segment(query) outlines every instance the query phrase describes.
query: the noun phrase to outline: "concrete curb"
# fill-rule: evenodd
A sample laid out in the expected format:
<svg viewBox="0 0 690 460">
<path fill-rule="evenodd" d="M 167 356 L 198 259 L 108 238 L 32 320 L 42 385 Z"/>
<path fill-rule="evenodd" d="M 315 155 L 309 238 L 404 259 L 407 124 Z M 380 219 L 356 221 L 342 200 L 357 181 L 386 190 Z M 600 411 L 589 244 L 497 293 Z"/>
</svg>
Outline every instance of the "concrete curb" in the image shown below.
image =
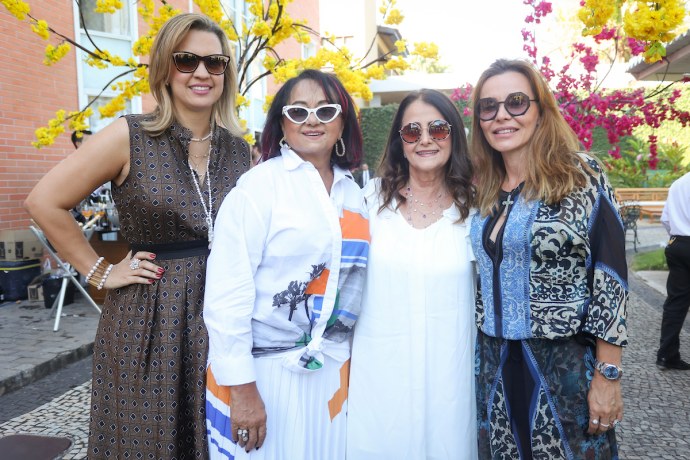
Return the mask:
<svg viewBox="0 0 690 460">
<path fill-rule="evenodd" d="M 12 376 L 0 380 L 0 396 L 23 387 L 40 379 L 72 363 L 85 358 L 93 354 L 94 343 L 92 342 L 69 351 L 63 352 L 37 365 Z"/>
</svg>

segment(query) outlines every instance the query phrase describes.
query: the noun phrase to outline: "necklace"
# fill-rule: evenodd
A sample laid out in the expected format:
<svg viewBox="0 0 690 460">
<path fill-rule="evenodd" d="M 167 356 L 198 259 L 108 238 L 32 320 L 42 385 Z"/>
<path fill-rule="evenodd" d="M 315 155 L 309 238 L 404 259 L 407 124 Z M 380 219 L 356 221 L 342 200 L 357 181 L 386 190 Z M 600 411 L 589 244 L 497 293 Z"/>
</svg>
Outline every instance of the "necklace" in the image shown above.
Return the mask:
<svg viewBox="0 0 690 460">
<path fill-rule="evenodd" d="M 201 138 L 196 138 L 192 137 L 191 136 L 190 141 L 197 142 L 203 142 L 209 139 L 210 139 L 211 136 L 213 132 L 211 125 L 208 126 L 210 126 L 210 130 L 208 134 L 205 136 Z"/>
<path fill-rule="evenodd" d="M 208 234 L 209 250 L 212 244 L 214 233 L 212 214 L 213 209 L 212 206 L 211 181 L 210 173 L 209 169 L 210 165 L 210 157 L 212 149 L 212 143 L 209 143 L 209 151 L 207 156 L 206 180 L 208 195 L 208 207 L 204 198 L 198 181 L 196 177 L 196 172 L 192 167 L 191 162 L 188 161 L 188 167 L 189 167 L 193 182 L 205 213 L 205 220 L 208 230 Z"/>
<path fill-rule="evenodd" d="M 501 204 L 504 208 L 503 212 L 504 216 L 508 215 L 511 205 L 515 204 L 515 199 L 521 190 L 522 186 L 523 186 L 524 182 L 522 182 L 512 190 L 510 192 L 506 192 L 507 194 L 506 199 L 501 201 Z"/>
<path fill-rule="evenodd" d="M 439 220 L 441 216 L 442 205 L 439 201 L 446 195 L 440 191 L 433 201 L 426 203 L 415 198 L 412 192 L 411 186 L 406 186 L 407 206 L 407 221 L 414 227 L 412 214 L 419 215 L 421 216 L 423 225 L 421 228 L 425 228 Z"/>
</svg>

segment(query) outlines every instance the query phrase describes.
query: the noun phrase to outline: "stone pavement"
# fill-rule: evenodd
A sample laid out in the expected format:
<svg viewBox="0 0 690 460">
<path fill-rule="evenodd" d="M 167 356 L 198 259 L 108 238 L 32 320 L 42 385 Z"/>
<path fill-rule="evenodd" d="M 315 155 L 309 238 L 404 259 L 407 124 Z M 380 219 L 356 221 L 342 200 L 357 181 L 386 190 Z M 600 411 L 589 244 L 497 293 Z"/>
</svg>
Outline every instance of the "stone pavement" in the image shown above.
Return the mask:
<svg viewBox="0 0 690 460">
<path fill-rule="evenodd" d="M 63 459 L 84 459 L 88 421 L 90 386 L 89 377 L 90 359 L 79 360 L 83 355 L 91 352 L 98 318 L 94 309 L 81 301 L 65 307 L 59 331 L 52 333 L 52 319 L 48 319 L 49 311 L 37 303 L 23 302 L 0 306 L 0 437 L 13 433 L 28 433 L 70 437 L 75 444 Z M 665 297 L 665 272 L 630 274 L 631 298 L 628 314 L 630 345 L 624 353 L 625 374 L 623 384 L 625 418 L 617 430 L 620 442 L 621 458 L 629 460 L 656 459 L 690 459 L 690 439 L 687 435 L 690 416 L 690 373 L 658 370 L 654 364 L 661 319 L 661 306 Z M 640 240 L 639 251 L 646 250 L 664 245 L 667 233 L 657 224 L 641 223 L 638 233 Z M 44 389 L 80 377 L 82 381 L 71 381 L 64 392 L 46 404 L 40 399 Z M 681 355 L 690 358 L 690 326 L 686 326 L 681 335 Z M 71 361 L 77 361 L 37 382 L 15 391 L 11 391 Z"/>
</svg>

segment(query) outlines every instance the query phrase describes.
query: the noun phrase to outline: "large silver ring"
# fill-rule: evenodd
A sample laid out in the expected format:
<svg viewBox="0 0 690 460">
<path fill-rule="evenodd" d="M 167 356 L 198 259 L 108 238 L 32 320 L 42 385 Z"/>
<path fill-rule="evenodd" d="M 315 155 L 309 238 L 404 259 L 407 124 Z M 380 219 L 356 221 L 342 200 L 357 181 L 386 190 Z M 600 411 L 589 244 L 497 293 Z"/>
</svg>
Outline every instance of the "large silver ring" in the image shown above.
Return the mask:
<svg viewBox="0 0 690 460">
<path fill-rule="evenodd" d="M 238 437 L 241 441 L 246 442 L 249 440 L 249 433 L 247 429 L 238 429 L 237 432 Z"/>
<path fill-rule="evenodd" d="M 137 258 L 133 257 L 131 260 L 129 265 L 132 270 L 135 270 L 139 268 L 140 264 L 140 260 Z"/>
<path fill-rule="evenodd" d="M 620 420 L 616 419 L 612 422 L 612 426 L 615 427 L 621 422 Z"/>
<path fill-rule="evenodd" d="M 590 422 L 594 425 L 598 425 L 599 424 L 599 420 L 597 419 L 595 419 Z"/>
</svg>

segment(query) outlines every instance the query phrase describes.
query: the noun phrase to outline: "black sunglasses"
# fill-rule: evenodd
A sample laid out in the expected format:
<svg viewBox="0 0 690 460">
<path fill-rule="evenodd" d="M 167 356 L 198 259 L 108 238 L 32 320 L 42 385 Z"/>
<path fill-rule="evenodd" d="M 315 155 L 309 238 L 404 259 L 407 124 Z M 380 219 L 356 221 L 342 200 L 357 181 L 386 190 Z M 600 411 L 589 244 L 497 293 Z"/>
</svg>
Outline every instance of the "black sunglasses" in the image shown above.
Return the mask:
<svg viewBox="0 0 690 460">
<path fill-rule="evenodd" d="M 451 124 L 444 120 L 434 120 L 429 123 L 427 129 L 430 138 L 436 141 L 446 140 L 450 136 L 451 130 Z M 414 144 L 420 140 L 422 136 L 422 126 L 416 122 L 411 122 L 404 126 L 399 131 L 400 137 L 405 143 Z"/>
<path fill-rule="evenodd" d="M 490 121 L 495 119 L 498 113 L 500 104 L 503 104 L 507 113 L 513 117 L 524 115 L 529 110 L 531 101 L 538 102 L 538 99 L 532 99 L 524 93 L 520 92 L 515 92 L 508 95 L 504 101 L 498 101 L 494 98 L 485 98 L 479 99 L 477 107 L 477 114 L 482 121 Z"/>
<path fill-rule="evenodd" d="M 172 55 L 175 66 L 179 72 L 186 73 L 193 73 L 198 68 L 200 61 L 203 61 L 205 67 L 209 74 L 216 75 L 220 75 L 224 73 L 230 61 L 230 57 L 222 54 L 215 54 L 204 56 L 199 56 L 190 52 L 175 52 Z"/>
</svg>

